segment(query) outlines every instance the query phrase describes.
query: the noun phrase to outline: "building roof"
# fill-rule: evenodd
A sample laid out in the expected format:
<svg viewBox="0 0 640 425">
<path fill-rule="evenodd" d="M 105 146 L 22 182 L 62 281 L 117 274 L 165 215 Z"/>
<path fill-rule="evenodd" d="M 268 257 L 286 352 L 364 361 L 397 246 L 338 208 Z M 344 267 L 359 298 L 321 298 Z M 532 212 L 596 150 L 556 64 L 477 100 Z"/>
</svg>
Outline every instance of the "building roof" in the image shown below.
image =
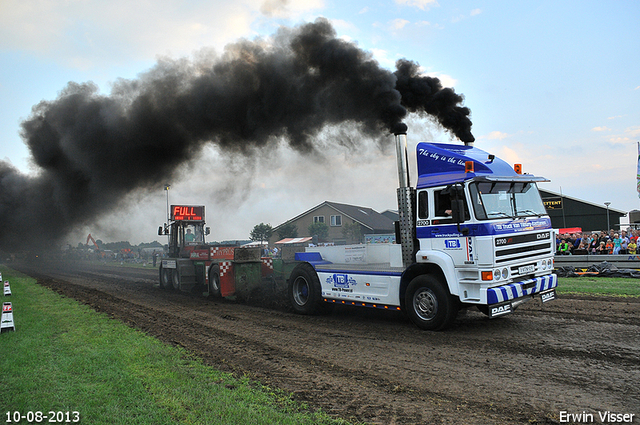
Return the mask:
<svg viewBox="0 0 640 425">
<path fill-rule="evenodd" d="M 285 222 L 275 228 L 275 230 L 288 223 L 294 221 L 323 207 L 327 206 L 335 210 L 345 216 L 357 222 L 372 231 L 394 232 L 394 222 L 389 218 L 368 207 L 364 207 L 327 201 L 324 202 Z"/>
<path fill-rule="evenodd" d="M 602 204 L 599 204 L 581 199 L 569 196 L 565 194 L 558 193 L 550 190 L 538 188 L 542 199 L 553 197 L 560 197 L 572 200 L 581 203 L 590 205 L 605 210 L 607 209 L 606 205 Z M 615 213 L 619 214 L 623 216 L 627 215 L 628 212 L 617 209 L 609 207 L 608 209 L 611 213 Z"/>
</svg>

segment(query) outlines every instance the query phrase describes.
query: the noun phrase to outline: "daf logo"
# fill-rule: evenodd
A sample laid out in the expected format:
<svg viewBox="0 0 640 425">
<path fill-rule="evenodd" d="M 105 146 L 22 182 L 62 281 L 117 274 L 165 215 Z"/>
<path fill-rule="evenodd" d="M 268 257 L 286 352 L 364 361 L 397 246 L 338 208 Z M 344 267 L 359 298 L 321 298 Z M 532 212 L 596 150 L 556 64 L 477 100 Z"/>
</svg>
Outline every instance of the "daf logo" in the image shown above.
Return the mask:
<svg viewBox="0 0 640 425">
<path fill-rule="evenodd" d="M 541 299 L 543 303 L 549 301 L 554 300 L 556 299 L 555 292 L 552 291 L 552 292 L 541 294 Z"/>
<path fill-rule="evenodd" d="M 545 233 L 540 233 L 536 235 L 536 236 L 538 240 L 543 239 L 548 239 L 550 236 L 550 232 L 543 232 Z"/>
<path fill-rule="evenodd" d="M 493 307 L 491 310 L 491 317 L 497 316 L 505 314 L 511 313 L 511 306 L 512 305 L 508 304 L 507 305 L 503 305 L 498 307 Z"/>
</svg>

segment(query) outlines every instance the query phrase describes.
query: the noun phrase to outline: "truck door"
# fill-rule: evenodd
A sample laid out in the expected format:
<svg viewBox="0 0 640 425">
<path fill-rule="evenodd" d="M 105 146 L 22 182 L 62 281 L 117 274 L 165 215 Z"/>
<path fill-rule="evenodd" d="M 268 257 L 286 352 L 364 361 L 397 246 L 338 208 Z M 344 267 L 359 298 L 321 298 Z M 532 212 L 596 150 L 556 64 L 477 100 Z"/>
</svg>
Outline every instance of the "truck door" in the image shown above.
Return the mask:
<svg viewBox="0 0 640 425">
<path fill-rule="evenodd" d="M 449 188 L 438 188 L 433 190 L 433 208 L 429 210 L 430 218 L 432 241 L 432 249 L 446 253 L 451 257 L 456 265 L 470 264 L 473 259 L 473 251 L 472 238 L 461 233 L 458 229 L 458 223 L 451 217 L 453 196 Z M 464 202 L 464 221 L 470 220 L 470 215 L 467 202 L 465 197 Z M 465 226 L 463 221 L 460 225 Z"/>
</svg>

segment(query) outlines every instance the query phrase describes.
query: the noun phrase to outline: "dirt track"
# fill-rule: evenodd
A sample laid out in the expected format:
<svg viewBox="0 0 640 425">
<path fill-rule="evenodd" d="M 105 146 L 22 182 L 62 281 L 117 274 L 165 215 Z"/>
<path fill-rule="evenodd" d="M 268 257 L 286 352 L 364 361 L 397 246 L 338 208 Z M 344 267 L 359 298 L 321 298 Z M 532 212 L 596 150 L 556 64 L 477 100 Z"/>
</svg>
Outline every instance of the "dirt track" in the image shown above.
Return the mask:
<svg viewBox="0 0 640 425">
<path fill-rule="evenodd" d="M 153 285 L 157 279 L 157 270 L 106 266 L 73 265 L 65 270 L 40 264 L 33 266 L 11 266 L 38 279 L 40 283 L 172 344 L 183 346 L 222 370 L 245 373 L 262 382 L 292 392 L 296 398 L 337 417 L 370 423 L 393 424 L 507 424 L 562 423 L 561 411 L 570 414 L 593 413 L 594 423 L 602 423 L 597 412 L 634 413 L 633 423 L 640 423 L 640 299 L 563 298 L 543 306 L 530 302 L 508 317 L 492 320 L 473 310 L 458 318 L 452 329 L 441 333 L 421 332 L 399 313 L 357 308 L 336 308 L 329 316 L 309 317 L 292 314 L 281 299 L 250 299 L 248 304 L 165 291 Z"/>
</svg>

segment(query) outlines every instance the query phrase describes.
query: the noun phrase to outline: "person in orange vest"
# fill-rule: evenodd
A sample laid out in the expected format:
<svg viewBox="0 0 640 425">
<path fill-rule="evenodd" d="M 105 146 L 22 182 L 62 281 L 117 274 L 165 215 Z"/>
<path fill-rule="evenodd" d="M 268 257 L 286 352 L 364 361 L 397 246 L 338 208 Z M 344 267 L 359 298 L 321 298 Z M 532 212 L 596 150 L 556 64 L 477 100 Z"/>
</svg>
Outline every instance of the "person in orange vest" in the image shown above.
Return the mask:
<svg viewBox="0 0 640 425">
<path fill-rule="evenodd" d="M 613 241 L 612 239 L 608 239 L 606 243 L 606 250 L 608 254 L 612 254 L 614 246 Z"/>
</svg>

